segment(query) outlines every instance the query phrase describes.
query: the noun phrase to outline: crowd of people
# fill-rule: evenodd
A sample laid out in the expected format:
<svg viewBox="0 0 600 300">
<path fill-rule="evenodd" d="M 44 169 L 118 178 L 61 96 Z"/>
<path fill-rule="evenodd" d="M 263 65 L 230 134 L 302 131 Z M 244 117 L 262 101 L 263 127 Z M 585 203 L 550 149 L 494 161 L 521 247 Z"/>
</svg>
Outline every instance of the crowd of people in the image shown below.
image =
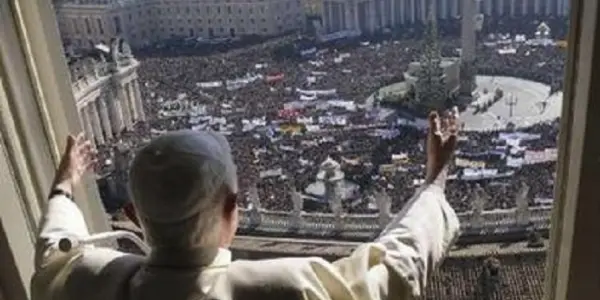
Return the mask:
<svg viewBox="0 0 600 300">
<path fill-rule="evenodd" d="M 104 168 L 108 177 L 115 176 L 115 153 L 132 153 L 152 137 L 167 131 L 182 129 L 215 130 L 227 135 L 237 161 L 241 192 L 240 205 L 250 208 L 249 193 L 254 187 L 258 192 L 261 208 L 269 210 L 288 211 L 292 209 L 291 191 L 303 192 L 307 203 L 322 203 L 322 196 L 304 191 L 315 179 L 321 163 L 329 158 L 339 162 L 347 180 L 359 186 L 358 192 L 343 203 L 346 211 L 353 213 L 371 212 L 376 209 L 370 200 L 374 190 L 385 190 L 392 199 L 392 211 L 398 211 L 412 194 L 424 175 L 424 128 L 418 120 L 408 119 L 394 110 L 382 106 L 371 97 L 379 88 L 401 80 L 410 62 L 419 60 L 421 47 L 418 40 L 361 41 L 342 47 L 319 47 L 305 50 L 303 59 L 275 57 L 274 53 L 277 48 L 292 42 L 293 38 L 284 37 L 256 45 L 207 56 L 180 56 L 144 58 L 138 71 L 147 119 L 114 143 L 101 147 L 109 164 Z M 520 193 L 519 182 L 526 182 L 529 188 L 527 192 L 530 205 L 547 205 L 552 193 L 555 164 L 554 156 L 559 120 L 552 120 L 547 123 L 516 130 L 507 127 L 500 131 L 463 133 L 455 163 L 451 168 L 452 179 L 447 189 L 450 202 L 458 212 L 472 209 L 472 192 L 482 187 L 486 200 L 485 209 L 501 209 L 515 207 L 515 198 Z M 541 47 L 524 44 L 514 45 L 516 53 L 502 54 L 495 48 L 483 45 L 478 46 L 476 65 L 479 74 L 513 76 L 547 83 L 555 91 L 562 87 L 565 54 L 563 49 L 553 46 Z M 444 56 L 458 56 L 459 39 L 443 38 L 439 42 Z M 328 205 L 310 205 L 312 211 L 329 211 Z"/>
</svg>

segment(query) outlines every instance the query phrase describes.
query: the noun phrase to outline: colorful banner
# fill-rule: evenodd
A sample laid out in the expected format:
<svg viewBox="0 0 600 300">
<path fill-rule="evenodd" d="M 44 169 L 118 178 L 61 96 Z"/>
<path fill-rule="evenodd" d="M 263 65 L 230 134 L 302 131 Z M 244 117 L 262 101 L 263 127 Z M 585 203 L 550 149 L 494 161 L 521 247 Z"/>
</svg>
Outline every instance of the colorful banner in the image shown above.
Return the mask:
<svg viewBox="0 0 600 300">
<path fill-rule="evenodd" d="M 283 80 L 285 76 L 283 73 L 278 73 L 280 74 L 270 75 L 266 76 L 266 82 L 269 83 L 270 83 Z"/>
<path fill-rule="evenodd" d="M 278 111 L 278 117 L 281 118 L 295 118 L 299 116 L 300 116 L 300 112 L 296 110 L 290 109 L 282 109 Z"/>
</svg>

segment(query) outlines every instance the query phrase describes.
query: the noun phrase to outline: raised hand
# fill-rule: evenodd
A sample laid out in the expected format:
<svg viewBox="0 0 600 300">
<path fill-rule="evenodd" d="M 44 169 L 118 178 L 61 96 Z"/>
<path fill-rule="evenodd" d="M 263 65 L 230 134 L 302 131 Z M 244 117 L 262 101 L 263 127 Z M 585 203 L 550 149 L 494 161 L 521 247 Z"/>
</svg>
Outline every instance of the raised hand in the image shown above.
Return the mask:
<svg viewBox="0 0 600 300">
<path fill-rule="evenodd" d="M 459 117 L 458 108 L 454 107 L 451 111 L 445 113 L 443 117 L 440 117 L 438 113 L 434 111 L 429 116 L 429 128 L 427 138 L 427 148 L 426 146 L 427 156 L 426 174 L 425 183 L 433 183 L 444 169 L 454 153 L 457 143 L 457 137 L 459 126 Z"/>
<path fill-rule="evenodd" d="M 59 185 L 70 188 L 80 182 L 83 175 L 88 171 L 92 169 L 96 161 L 96 153 L 91 142 L 85 139 L 84 135 L 82 133 L 76 136 L 70 135 L 67 139 L 67 143 L 60 162 L 55 174 L 54 184 L 55 186 Z"/>
</svg>

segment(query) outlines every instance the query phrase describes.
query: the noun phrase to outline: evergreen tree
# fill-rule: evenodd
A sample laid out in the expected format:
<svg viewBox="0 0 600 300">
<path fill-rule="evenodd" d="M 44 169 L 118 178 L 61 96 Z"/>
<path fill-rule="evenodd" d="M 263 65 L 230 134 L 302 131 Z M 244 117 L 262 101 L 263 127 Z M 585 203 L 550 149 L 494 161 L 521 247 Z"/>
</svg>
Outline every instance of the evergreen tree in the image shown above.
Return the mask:
<svg viewBox="0 0 600 300">
<path fill-rule="evenodd" d="M 418 77 L 415 89 L 417 104 L 420 108 L 428 111 L 434 109 L 443 109 L 447 96 L 446 88 L 445 84 L 444 71 L 441 65 L 441 52 L 438 43 L 438 31 L 436 18 L 434 14 L 434 10 L 430 7 L 428 20 L 425 30 L 422 53 L 420 61 L 420 69 L 418 73 Z"/>
</svg>

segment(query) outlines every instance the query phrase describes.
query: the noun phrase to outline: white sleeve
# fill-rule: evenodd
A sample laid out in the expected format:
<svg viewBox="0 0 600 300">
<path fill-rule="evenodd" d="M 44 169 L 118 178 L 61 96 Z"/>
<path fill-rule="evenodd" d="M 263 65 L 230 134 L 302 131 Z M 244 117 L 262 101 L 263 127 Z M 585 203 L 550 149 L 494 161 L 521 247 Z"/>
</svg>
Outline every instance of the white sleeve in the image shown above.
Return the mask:
<svg viewBox="0 0 600 300">
<path fill-rule="evenodd" d="M 77 239 L 89 236 L 89 232 L 82 213 L 77 204 L 63 195 L 57 195 L 49 200 L 47 208 L 41 220 L 40 229 L 39 233 L 37 237 L 36 246 L 35 267 L 37 271 L 48 263 L 60 253 L 58 246 L 59 241 L 64 238 Z"/>
</svg>

